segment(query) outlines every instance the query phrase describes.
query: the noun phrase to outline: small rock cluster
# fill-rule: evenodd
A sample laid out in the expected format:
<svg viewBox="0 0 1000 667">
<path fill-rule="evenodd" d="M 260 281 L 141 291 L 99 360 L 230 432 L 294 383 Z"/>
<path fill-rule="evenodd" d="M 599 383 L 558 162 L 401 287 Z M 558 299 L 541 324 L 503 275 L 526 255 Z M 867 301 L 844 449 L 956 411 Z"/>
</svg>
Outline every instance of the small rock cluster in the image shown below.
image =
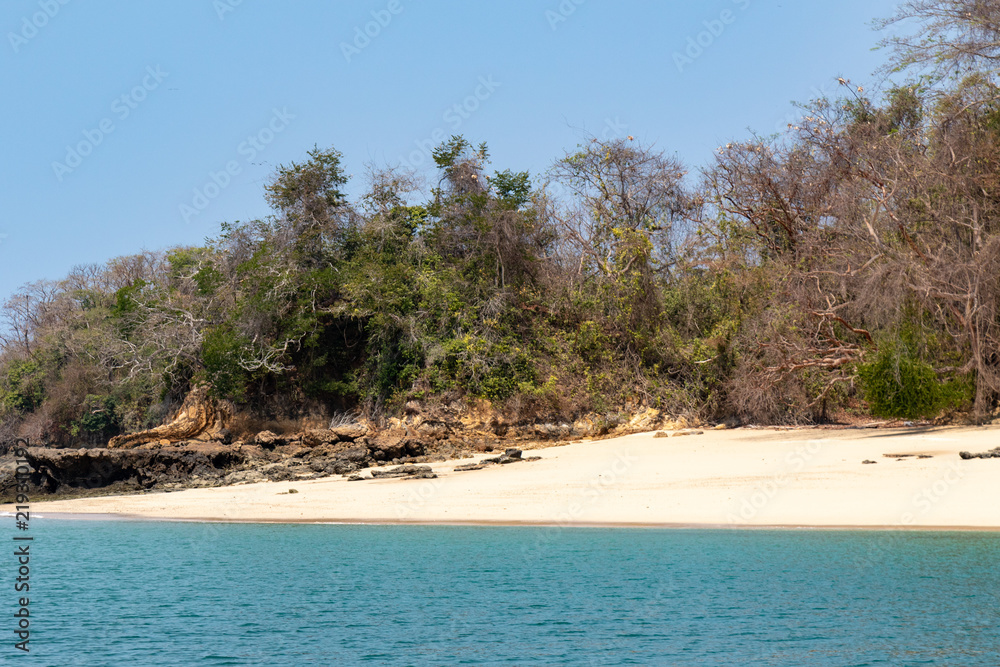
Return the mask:
<svg viewBox="0 0 1000 667">
<path fill-rule="evenodd" d="M 1000 458 L 1000 447 L 986 452 L 975 453 L 965 452 L 967 451 L 960 452 L 960 457 L 965 460 L 974 459 L 981 459 Z"/>
<path fill-rule="evenodd" d="M 520 449 L 512 448 L 508 448 L 502 456 L 488 458 L 476 463 L 460 465 L 454 468 L 454 472 L 459 472 L 480 470 L 492 465 L 504 465 L 528 461 L 540 460 L 541 457 L 537 456 L 523 457 L 523 453 Z"/>
<path fill-rule="evenodd" d="M 659 431 L 654 434 L 653 438 L 658 438 L 677 437 L 693 435 L 700 435 L 705 433 L 701 430 L 694 429 L 687 428 L 671 431 Z"/>
</svg>

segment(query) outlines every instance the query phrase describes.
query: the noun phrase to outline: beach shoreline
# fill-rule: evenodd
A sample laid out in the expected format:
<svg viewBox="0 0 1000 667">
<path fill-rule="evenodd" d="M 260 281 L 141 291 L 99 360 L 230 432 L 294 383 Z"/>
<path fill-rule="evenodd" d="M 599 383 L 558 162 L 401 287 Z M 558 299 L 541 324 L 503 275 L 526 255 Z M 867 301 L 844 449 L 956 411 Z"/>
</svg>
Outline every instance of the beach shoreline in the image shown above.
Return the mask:
<svg viewBox="0 0 1000 667">
<path fill-rule="evenodd" d="M 370 519 L 359 520 L 345 519 L 303 519 L 291 520 L 269 519 L 226 519 L 207 517 L 179 518 L 121 514 L 105 514 L 78 512 L 58 512 L 35 515 L 35 520 L 74 521 L 108 521 L 218 524 L 305 525 L 368 526 L 413 527 L 526 528 L 660 530 L 717 530 L 724 531 L 747 530 L 755 531 L 848 532 L 940 532 L 985 533 L 1000 532 L 1000 526 L 864 525 L 788 525 L 784 524 L 766 525 L 703 524 L 671 523 L 666 524 L 622 522 L 561 524 L 542 522 L 473 520 L 461 521 Z M 0 516 L 7 517 L 8 513 L 0 513 Z"/>
<path fill-rule="evenodd" d="M 32 498 L 32 513 L 39 518 L 155 520 L 261 523 L 506 526 L 613 528 L 982 531 L 1000 531 L 1000 459 L 961 459 L 958 452 L 994 449 L 1000 432 L 998 427 L 938 427 L 884 430 L 762 429 L 707 430 L 693 436 L 658 438 L 648 433 L 533 450 L 541 459 L 457 473 L 454 466 L 470 463 L 470 459 L 432 463 L 435 479 L 384 479 L 350 482 L 340 477 L 50 501 Z M 1 505 L 0 512 L 13 512 L 13 505 Z"/>
</svg>

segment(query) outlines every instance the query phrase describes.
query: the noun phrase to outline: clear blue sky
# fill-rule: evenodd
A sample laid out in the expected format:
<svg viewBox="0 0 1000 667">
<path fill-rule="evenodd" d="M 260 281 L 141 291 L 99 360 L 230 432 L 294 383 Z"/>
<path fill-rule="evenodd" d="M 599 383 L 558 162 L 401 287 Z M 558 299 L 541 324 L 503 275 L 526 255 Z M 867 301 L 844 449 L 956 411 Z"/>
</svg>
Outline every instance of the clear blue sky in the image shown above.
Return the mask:
<svg viewBox="0 0 1000 667">
<path fill-rule="evenodd" d="M 721 142 L 784 128 L 796 102 L 837 91 L 836 76 L 867 85 L 885 54 L 871 51 L 878 38 L 869 21 L 893 13 L 892 0 L 730 0 L 641 2 L 634 0 L 507 0 L 503 2 L 272 0 L 5 0 L 0 9 L 3 161 L 0 176 L 0 300 L 28 281 L 62 278 L 75 264 L 99 263 L 117 255 L 200 242 L 217 232 L 219 221 L 252 219 L 268 213 L 260 190 L 277 165 L 300 159 L 315 144 L 341 150 L 358 192 L 365 163 L 423 162 L 434 137 L 458 133 L 490 144 L 494 168 L 540 171 L 589 134 L 628 133 L 682 158 L 693 169 L 706 165 Z"/>
</svg>

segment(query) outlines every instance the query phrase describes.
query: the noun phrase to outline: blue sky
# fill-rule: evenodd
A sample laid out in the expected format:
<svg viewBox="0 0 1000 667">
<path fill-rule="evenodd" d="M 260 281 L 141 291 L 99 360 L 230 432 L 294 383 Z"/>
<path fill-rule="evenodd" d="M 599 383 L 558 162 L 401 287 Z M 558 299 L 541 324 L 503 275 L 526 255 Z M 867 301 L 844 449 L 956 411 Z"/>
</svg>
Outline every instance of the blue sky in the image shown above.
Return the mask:
<svg viewBox="0 0 1000 667">
<path fill-rule="evenodd" d="M 216 234 L 220 221 L 246 220 L 268 214 L 261 188 L 279 164 L 301 159 L 314 144 L 342 151 L 355 193 L 361 190 L 365 163 L 408 163 L 426 168 L 434 139 L 458 133 L 490 144 L 494 168 L 541 172 L 589 133 L 598 136 L 633 135 L 681 158 L 693 170 L 710 162 L 714 150 L 726 141 L 779 131 L 793 116 L 793 102 L 836 93 L 838 75 L 868 86 L 885 54 L 871 50 L 880 36 L 869 28 L 872 19 L 892 14 L 896 3 L 885 0 L 730 0 L 641 2 L 636 0 L 508 0 L 504 2 L 185 0 L 138 2 L 131 0 L 5 0 L 0 10 L 3 161 L 0 167 L 0 300 L 28 281 L 62 278 L 75 264 L 102 263 L 113 256 L 200 242 Z"/>
</svg>

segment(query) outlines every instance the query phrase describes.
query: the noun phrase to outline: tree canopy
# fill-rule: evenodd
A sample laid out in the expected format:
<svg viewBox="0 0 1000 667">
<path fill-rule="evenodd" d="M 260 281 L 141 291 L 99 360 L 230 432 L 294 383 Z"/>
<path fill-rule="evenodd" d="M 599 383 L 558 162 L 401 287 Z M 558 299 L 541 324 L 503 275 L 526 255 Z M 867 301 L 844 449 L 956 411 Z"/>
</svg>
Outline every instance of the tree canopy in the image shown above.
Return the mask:
<svg viewBox="0 0 1000 667">
<path fill-rule="evenodd" d="M 274 213 L 264 219 L 227 223 L 203 245 L 116 258 L 102 266 L 79 266 L 62 279 L 25 285 L 0 308 L 0 437 L 27 435 L 39 441 L 100 444 L 111 436 L 160 423 L 195 383 L 208 382 L 217 396 L 232 400 L 243 414 L 292 419 L 352 410 L 377 418 L 397 414 L 408 401 L 482 401 L 515 420 L 555 419 L 648 406 L 705 419 L 779 423 L 815 422 L 858 414 L 912 418 L 964 413 L 982 420 L 995 410 L 1000 392 L 1000 101 L 997 84 L 997 11 L 990 2 L 913 0 L 882 25 L 915 25 L 913 33 L 891 35 L 888 67 L 913 76 L 874 94 L 843 80 L 843 96 L 803 104 L 801 119 L 777 137 L 751 137 L 721 146 L 712 163 L 692 171 L 667 152 L 629 137 L 586 138 L 542 174 L 490 169 L 489 148 L 455 135 L 432 153 L 438 173 L 426 198 L 417 175 L 397 168 L 368 166 L 362 196 L 350 201 L 341 153 L 314 146 L 300 162 L 280 166 L 263 192 Z"/>
</svg>

